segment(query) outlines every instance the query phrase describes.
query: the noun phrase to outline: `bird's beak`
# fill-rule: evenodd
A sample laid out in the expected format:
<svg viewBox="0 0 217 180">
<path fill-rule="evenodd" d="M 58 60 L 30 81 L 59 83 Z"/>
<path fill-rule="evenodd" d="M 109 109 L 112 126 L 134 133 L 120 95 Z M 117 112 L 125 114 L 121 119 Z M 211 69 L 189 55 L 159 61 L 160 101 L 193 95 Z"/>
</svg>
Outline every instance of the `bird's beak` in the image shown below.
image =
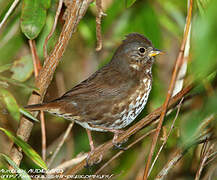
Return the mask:
<svg viewBox="0 0 217 180">
<path fill-rule="evenodd" d="M 149 57 L 153 57 L 160 54 L 165 54 L 165 53 L 155 48 L 152 48 L 154 49 L 150 51 L 148 55 Z"/>
</svg>

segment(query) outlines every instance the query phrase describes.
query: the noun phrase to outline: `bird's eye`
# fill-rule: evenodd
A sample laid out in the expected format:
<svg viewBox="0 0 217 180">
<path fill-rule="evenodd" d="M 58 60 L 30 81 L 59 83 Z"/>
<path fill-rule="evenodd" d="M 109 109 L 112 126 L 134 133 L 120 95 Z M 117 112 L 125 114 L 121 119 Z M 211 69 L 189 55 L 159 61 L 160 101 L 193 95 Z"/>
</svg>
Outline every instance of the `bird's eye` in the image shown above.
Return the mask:
<svg viewBox="0 0 217 180">
<path fill-rule="evenodd" d="M 141 47 L 140 46 L 139 51 L 140 53 L 144 54 L 146 50 L 145 48 Z"/>
</svg>

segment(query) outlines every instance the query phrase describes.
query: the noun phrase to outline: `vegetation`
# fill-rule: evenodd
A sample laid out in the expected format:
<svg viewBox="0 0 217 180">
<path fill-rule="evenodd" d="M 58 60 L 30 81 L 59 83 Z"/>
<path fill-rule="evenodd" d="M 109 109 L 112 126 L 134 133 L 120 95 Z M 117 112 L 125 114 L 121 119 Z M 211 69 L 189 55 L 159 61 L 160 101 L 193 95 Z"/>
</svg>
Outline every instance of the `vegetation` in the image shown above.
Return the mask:
<svg viewBox="0 0 217 180">
<path fill-rule="evenodd" d="M 11 177 L 15 179 L 32 179 L 34 175 L 49 175 L 53 173 L 44 170 L 51 169 L 58 175 L 92 175 L 96 174 L 107 175 L 112 179 L 145 179 L 145 166 L 150 171 L 152 162 L 157 158 L 148 179 L 217 179 L 216 164 L 217 145 L 216 141 L 217 115 L 217 43 L 216 38 L 217 31 L 216 14 L 217 0 L 104 0 L 100 1 L 82 0 L 75 1 L 65 0 L 61 7 L 62 0 L 13 0 L 0 0 L 0 143 L 0 179 L 7 179 Z M 89 150 L 88 138 L 84 129 L 79 126 L 61 118 L 45 113 L 38 113 L 32 114 L 23 107 L 27 105 L 55 99 L 90 75 L 109 61 L 115 50 L 127 34 L 132 32 L 138 32 L 148 37 L 157 48 L 163 50 L 167 54 L 157 57 L 153 70 L 153 88 L 146 107 L 135 121 L 129 126 L 137 128 L 134 134 L 126 130 L 120 141 L 130 137 L 123 146 L 128 147 L 126 151 L 114 149 L 111 144 L 112 134 L 108 133 L 92 132 L 96 147 L 106 142 L 90 159 L 91 163 L 103 153 L 102 161 L 88 168 L 84 168 L 86 154 Z M 165 110 L 165 106 L 158 110 L 155 109 L 162 106 L 169 95 L 169 86 L 174 94 L 180 92 L 177 96 L 172 97 L 165 118 L 161 114 Z M 153 137 L 157 137 L 155 128 L 159 119 L 163 120 L 156 146 L 154 149 Z M 55 18 L 59 14 L 57 26 L 54 26 L 51 38 L 47 38 L 53 27 Z M 147 158 L 151 157 L 151 163 L 147 165 Z M 153 156 L 150 152 L 151 145 L 154 150 Z M 173 71 L 176 63 L 177 72 Z M 49 68 L 53 62 L 53 69 Z M 22 150 L 23 156 L 18 150 Z M 158 154 L 160 147 L 162 151 Z M 13 171 L 9 171 L 12 167 Z"/>
</svg>

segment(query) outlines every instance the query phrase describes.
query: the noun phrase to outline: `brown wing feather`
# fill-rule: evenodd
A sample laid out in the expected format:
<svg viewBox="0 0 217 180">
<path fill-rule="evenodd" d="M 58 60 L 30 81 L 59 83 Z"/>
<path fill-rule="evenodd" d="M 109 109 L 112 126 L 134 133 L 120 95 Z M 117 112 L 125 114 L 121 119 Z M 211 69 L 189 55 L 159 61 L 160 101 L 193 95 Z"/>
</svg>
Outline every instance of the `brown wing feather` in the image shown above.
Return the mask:
<svg viewBox="0 0 217 180">
<path fill-rule="evenodd" d="M 128 78 L 123 78 L 123 75 L 120 76 L 120 72 L 112 68 L 109 68 L 109 65 L 104 67 L 95 73 L 86 80 L 82 82 L 67 92 L 61 97 L 53 101 L 52 103 L 57 103 L 62 104 L 60 111 L 63 113 L 71 113 L 75 116 L 80 116 L 84 119 L 91 114 L 93 118 L 99 118 L 96 112 L 100 112 L 100 114 L 106 113 L 111 111 L 111 105 L 114 103 L 122 100 L 128 96 L 127 92 L 128 92 L 131 86 L 135 83 Z M 121 93 L 124 91 L 125 93 Z"/>
<path fill-rule="evenodd" d="M 87 79 L 76 86 L 66 93 L 61 97 L 50 102 L 42 104 L 31 105 L 26 108 L 32 110 L 44 110 L 54 114 L 62 115 L 65 114 L 70 114 L 70 117 L 79 117 L 79 121 L 87 120 L 87 117 L 89 117 L 89 121 L 102 118 L 100 117 L 103 113 L 107 113 L 111 112 L 111 105 L 126 98 L 128 96 L 128 92 L 130 88 L 135 82 L 131 81 L 128 77 L 123 78 L 123 76 L 118 73 L 122 73 L 112 68 L 109 68 L 109 64 L 95 73 Z M 121 76 L 122 78 L 117 78 Z M 121 93 L 124 91 L 125 93 Z"/>
</svg>

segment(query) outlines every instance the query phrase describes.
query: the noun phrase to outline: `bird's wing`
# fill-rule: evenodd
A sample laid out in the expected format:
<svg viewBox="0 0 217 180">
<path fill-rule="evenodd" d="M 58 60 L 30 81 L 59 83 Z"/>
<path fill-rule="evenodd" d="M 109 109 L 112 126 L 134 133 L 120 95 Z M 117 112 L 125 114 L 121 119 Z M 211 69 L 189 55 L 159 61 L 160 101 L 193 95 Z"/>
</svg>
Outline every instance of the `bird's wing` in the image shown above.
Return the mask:
<svg viewBox="0 0 217 180">
<path fill-rule="evenodd" d="M 29 106 L 29 110 L 44 110 L 54 114 L 62 115 L 64 117 L 68 115 L 71 117 L 75 117 L 81 121 L 88 117 L 88 119 L 101 119 L 101 115 L 111 112 L 112 105 L 121 101 L 127 98 L 130 87 L 135 83 L 128 78 L 123 76 L 120 72 L 114 69 L 109 68 L 105 66 L 87 79 L 76 86 L 66 93 L 61 97 L 50 102 L 39 105 L 35 105 Z"/>
<path fill-rule="evenodd" d="M 95 73 L 86 80 L 82 82 L 67 92 L 61 97 L 53 101 L 53 104 L 57 103 L 61 103 L 65 106 L 61 110 L 65 113 L 69 113 L 73 110 L 74 115 L 78 114 L 84 117 L 89 113 L 90 114 L 95 111 L 95 112 L 99 112 L 103 113 L 108 112 L 112 104 L 121 100 L 127 97 L 127 93 L 130 88 L 134 82 L 132 82 L 128 79 L 124 77 L 120 73 L 120 72 L 110 68 L 108 69 L 105 65 L 105 67 L 101 69 Z"/>
<path fill-rule="evenodd" d="M 101 69 L 95 73 L 87 79 L 76 86 L 69 91 L 64 94 L 60 99 L 70 99 L 90 100 L 96 100 L 96 98 L 103 98 L 105 99 L 120 96 L 121 92 L 128 90 L 128 89 L 131 85 L 131 84 L 130 80 L 126 78 L 121 75 L 121 72 L 117 71 L 114 69 L 109 69 L 106 65 L 105 67 Z"/>
</svg>

